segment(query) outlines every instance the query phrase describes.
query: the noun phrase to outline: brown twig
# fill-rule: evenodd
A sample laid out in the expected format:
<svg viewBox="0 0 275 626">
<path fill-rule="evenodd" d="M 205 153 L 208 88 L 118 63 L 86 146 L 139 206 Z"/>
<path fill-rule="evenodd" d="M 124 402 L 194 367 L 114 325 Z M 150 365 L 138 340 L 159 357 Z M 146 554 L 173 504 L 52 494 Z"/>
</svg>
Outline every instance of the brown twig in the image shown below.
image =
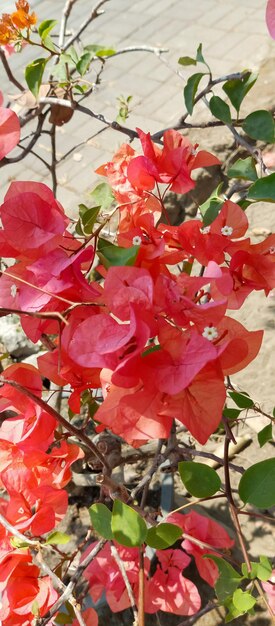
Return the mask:
<svg viewBox="0 0 275 626">
<path fill-rule="evenodd" d="M 28 389 L 24 387 L 17 382 L 12 380 L 5 379 L 4 376 L 0 376 L 0 385 L 3 386 L 7 384 L 23 394 L 37 404 L 46 412 L 53 416 L 59 424 L 78 439 L 84 442 L 88 448 L 98 459 L 107 472 L 109 473 L 110 469 L 109 465 L 104 457 L 97 448 L 95 444 L 91 440 L 82 430 L 74 426 L 68 421 L 52 407 L 44 401 L 44 400 L 33 393 Z"/>
<path fill-rule="evenodd" d="M 33 547 L 37 547 L 39 546 L 39 542 L 37 540 L 31 539 L 27 537 L 23 534 L 7 520 L 6 519 L 1 513 L 0 515 L 0 524 L 6 528 L 6 530 L 21 541 Z"/>
<path fill-rule="evenodd" d="M 145 626 L 145 604 L 144 599 L 145 587 L 144 564 L 144 549 L 142 545 L 139 549 L 139 582 L 138 605 L 138 626 Z"/>
<path fill-rule="evenodd" d="M 28 145 L 24 147 L 24 146 L 20 145 L 18 146 L 22 151 L 18 156 L 14 157 L 4 157 L 0 163 L 0 167 L 10 164 L 18 162 L 25 158 L 27 154 L 31 152 L 32 149 L 35 145 L 41 134 L 41 133 L 45 119 L 46 114 L 38 113 L 38 120 L 37 127 Z"/>
<path fill-rule="evenodd" d="M 21 92 L 25 91 L 25 89 L 23 85 L 14 77 L 6 57 L 4 50 L 0 48 L 0 57 L 4 68 L 8 78 L 10 82 L 16 86 Z"/>
<path fill-rule="evenodd" d="M 137 623 L 138 615 L 135 600 L 132 589 L 127 574 L 124 563 L 121 559 L 117 550 L 114 544 L 111 541 L 111 553 L 118 566 L 125 584 L 133 612 L 135 622 Z"/>
<path fill-rule="evenodd" d="M 231 516 L 235 529 L 247 569 L 248 573 L 252 572 L 252 567 L 248 553 L 243 536 L 241 527 L 238 516 L 238 508 L 237 508 L 233 497 L 230 479 L 229 464 L 229 447 L 231 439 L 230 435 L 227 431 L 225 435 L 224 450 L 224 465 L 225 487 Z M 273 621 L 275 621 L 275 615 L 272 610 L 264 594 L 259 581 L 255 580 L 255 584 L 257 588 L 258 592 L 264 603 Z"/>
<path fill-rule="evenodd" d="M 50 130 L 51 144 L 51 168 L 50 168 L 52 179 L 52 190 L 55 197 L 56 197 L 57 187 L 58 184 L 56 172 L 56 166 L 57 162 L 56 157 L 56 125 L 52 123 L 51 132 Z"/>
<path fill-rule="evenodd" d="M 93 549 L 87 556 L 78 566 L 70 581 L 59 598 L 58 599 L 44 617 L 39 619 L 37 622 L 37 626 L 45 626 L 52 618 L 57 612 L 62 605 L 71 598 L 73 591 L 81 576 L 83 572 L 86 568 L 98 554 L 105 544 L 106 540 L 102 539 Z"/>
<path fill-rule="evenodd" d="M 65 35 L 67 24 L 68 19 L 72 10 L 73 6 L 77 0 L 66 0 L 62 13 L 58 42 L 58 45 L 61 51 L 63 49 L 64 43 Z"/>
<path fill-rule="evenodd" d="M 110 0 L 99 0 L 99 1 L 93 8 L 91 13 L 81 25 L 76 33 L 70 37 L 68 41 L 66 43 L 63 49 L 65 51 L 78 39 L 79 39 L 81 35 L 86 29 L 92 21 L 105 12 L 99 10 L 103 5 L 104 4 Z"/>
</svg>

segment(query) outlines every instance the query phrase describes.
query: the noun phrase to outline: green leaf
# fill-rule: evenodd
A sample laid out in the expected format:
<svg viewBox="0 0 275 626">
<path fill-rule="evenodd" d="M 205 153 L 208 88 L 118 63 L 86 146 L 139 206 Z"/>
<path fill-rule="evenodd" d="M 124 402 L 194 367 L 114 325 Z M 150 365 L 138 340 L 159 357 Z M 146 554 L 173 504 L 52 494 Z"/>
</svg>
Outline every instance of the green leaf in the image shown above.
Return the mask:
<svg viewBox="0 0 275 626">
<path fill-rule="evenodd" d="M 260 580 L 265 582 L 269 579 L 272 574 L 272 565 L 270 561 L 265 555 L 261 555 L 259 558 L 260 562 L 258 565 L 257 572 L 257 576 Z"/>
<path fill-rule="evenodd" d="M 233 597 L 229 597 L 224 603 L 224 605 L 228 612 L 225 617 L 225 621 L 224 619 L 225 625 L 233 620 L 234 620 L 241 615 L 242 615 L 242 611 L 238 610 L 233 603 L 232 598 Z"/>
<path fill-rule="evenodd" d="M 220 212 L 220 208 L 223 203 L 223 201 L 217 198 L 213 197 L 211 197 L 203 203 L 200 207 L 200 212 L 202 216 L 203 220 L 203 224 L 204 226 L 208 226 L 215 220 L 219 213 Z"/>
<path fill-rule="evenodd" d="M 128 547 L 141 546 L 146 539 L 147 533 L 147 527 L 143 518 L 132 508 L 119 500 L 115 500 L 112 513 L 111 524 L 113 535 L 116 541 L 121 544 Z"/>
<path fill-rule="evenodd" d="M 242 78 L 228 81 L 223 85 L 223 89 L 229 98 L 230 101 L 238 113 L 240 109 L 241 104 L 244 98 L 249 91 L 253 86 L 258 78 L 258 74 L 250 72 L 244 72 Z"/>
<path fill-rule="evenodd" d="M 243 199 L 239 200 L 238 201 L 238 205 L 245 211 L 252 203 L 246 200 L 241 200 Z"/>
<path fill-rule="evenodd" d="M 47 538 L 45 542 L 45 544 L 56 545 L 63 545 L 67 543 L 71 540 L 71 537 L 65 533 L 64 533 L 57 531 L 53 531 Z"/>
<path fill-rule="evenodd" d="M 242 563 L 242 571 L 243 575 L 247 578 L 253 579 L 258 578 L 262 581 L 266 582 L 272 574 L 272 564 L 266 556 L 259 556 L 260 562 L 255 562 L 251 561 L 251 572 L 248 572 L 248 569 L 246 563 Z"/>
<path fill-rule="evenodd" d="M 242 411 L 238 409 L 230 408 L 225 407 L 223 410 L 223 416 L 227 418 L 227 419 L 234 420 L 238 418 L 241 412 Z"/>
<path fill-rule="evenodd" d="M 108 540 L 113 539 L 113 534 L 111 526 L 112 513 L 104 504 L 96 503 L 89 507 L 89 513 L 93 527 L 99 535 Z"/>
<path fill-rule="evenodd" d="M 43 76 L 46 64 L 49 59 L 43 58 L 38 58 L 28 65 L 26 66 L 25 71 L 25 78 L 28 86 L 33 95 L 37 98 L 42 81 Z"/>
<path fill-rule="evenodd" d="M 70 47 L 67 51 L 67 53 L 68 57 L 72 60 L 75 65 L 78 63 L 79 59 L 78 53 L 74 47 L 75 46 L 70 46 Z M 63 58 L 65 58 L 65 54 L 64 53 L 62 54 Z"/>
<path fill-rule="evenodd" d="M 194 73 L 188 80 L 186 85 L 184 89 L 184 95 L 185 105 L 187 110 L 190 115 L 192 115 L 194 105 L 194 101 L 200 81 L 205 74 L 203 73 Z"/>
<path fill-rule="evenodd" d="M 260 447 L 262 447 L 269 441 L 273 440 L 272 429 L 272 425 L 270 422 L 268 425 L 264 427 L 261 431 L 259 431 L 257 436 Z"/>
<path fill-rule="evenodd" d="M 148 346 L 142 354 L 141 352 L 141 357 L 145 357 L 149 355 L 151 353 L 153 353 L 157 351 L 161 350 L 161 348 L 160 344 L 156 344 L 158 345 L 154 345 Z"/>
<path fill-rule="evenodd" d="M 241 179 L 248 180 L 256 181 L 258 178 L 254 160 L 251 156 L 244 159 L 238 159 L 229 169 L 227 173 L 228 177 L 231 178 Z"/>
<path fill-rule="evenodd" d="M 239 485 L 239 494 L 244 503 L 249 503 L 261 509 L 261 508 L 265 509 L 275 505 L 275 458 L 270 458 L 255 464 L 246 470 L 241 479 Z"/>
<path fill-rule="evenodd" d="M 45 40 L 48 36 L 51 31 L 55 26 L 58 23 L 57 20 L 53 20 L 49 19 L 41 22 L 41 23 L 38 27 L 38 33 L 43 43 L 45 42 Z"/>
<path fill-rule="evenodd" d="M 242 591 L 242 589 L 236 589 L 233 594 L 233 598 L 232 598 L 234 606 L 240 611 L 243 613 L 245 613 L 251 609 L 255 604 L 257 599 L 253 597 L 250 593 Z"/>
<path fill-rule="evenodd" d="M 113 266 L 131 266 L 135 263 L 139 249 L 139 246 L 133 246 L 129 248 L 125 248 L 117 246 L 106 240 L 99 237 L 98 244 L 97 253 L 103 265 L 107 268 Z"/>
<path fill-rule="evenodd" d="M 229 392 L 229 394 L 232 399 L 237 406 L 242 409 L 246 409 L 250 408 L 254 406 L 254 403 L 252 399 L 247 395 L 243 393 L 233 392 Z"/>
<path fill-rule="evenodd" d="M 232 120 L 231 116 L 230 109 L 227 103 L 222 100 L 219 96 L 213 96 L 210 101 L 209 105 L 212 115 L 218 119 L 226 124 L 231 124 Z"/>
<path fill-rule="evenodd" d="M 32 604 L 31 608 L 31 612 L 35 617 L 39 617 L 40 615 L 40 609 L 39 604 L 37 600 L 38 599 L 35 599 Z"/>
<path fill-rule="evenodd" d="M 196 59 L 193 58 L 188 56 L 183 56 L 178 59 L 178 63 L 181 65 L 185 66 L 196 65 L 197 63 Z"/>
<path fill-rule="evenodd" d="M 76 68 L 80 75 L 83 76 L 85 75 L 89 68 L 92 58 L 92 56 L 90 52 L 86 52 L 82 54 L 79 60 L 76 65 Z"/>
<path fill-rule="evenodd" d="M 24 540 L 14 536 L 10 538 L 10 543 L 12 547 L 20 549 L 28 548 L 30 547 L 29 543 L 24 541 Z"/>
<path fill-rule="evenodd" d="M 146 543 L 153 548 L 162 550 L 167 548 L 175 543 L 182 535 L 182 529 L 178 526 L 173 524 L 167 523 L 162 523 L 157 526 L 152 527 L 148 530 L 146 539 Z"/>
<path fill-rule="evenodd" d="M 96 221 L 98 215 L 101 208 L 102 207 L 98 206 L 90 208 L 86 207 L 84 204 L 80 204 L 82 205 L 79 205 L 80 216 L 82 225 L 82 230 L 83 234 L 88 235 L 90 235 L 93 231 L 94 225 Z"/>
<path fill-rule="evenodd" d="M 248 191 L 248 198 L 251 200 L 258 201 L 275 202 L 275 172 L 265 177 L 259 179 L 254 183 L 251 186 Z"/>
<path fill-rule="evenodd" d="M 54 623 L 55 623 L 62 626 L 67 624 L 71 624 L 73 622 L 73 618 L 70 617 L 67 613 L 61 612 L 54 617 Z"/>
<path fill-rule="evenodd" d="M 89 195 L 96 206 L 100 206 L 104 211 L 109 209 L 113 203 L 115 199 L 111 188 L 108 183 L 103 182 L 98 184 L 95 188 Z"/>
<path fill-rule="evenodd" d="M 241 582 L 242 578 L 239 574 L 230 564 L 220 557 L 209 554 L 203 556 L 206 558 L 209 558 L 214 561 L 217 565 L 219 570 L 219 577 L 216 583 L 215 588 L 216 594 L 219 602 L 224 603 L 234 592 Z"/>
<path fill-rule="evenodd" d="M 205 60 L 202 53 L 202 43 L 200 43 L 197 49 L 196 58 L 197 62 L 202 62 L 200 63 L 206 64 Z"/>
<path fill-rule="evenodd" d="M 221 483 L 219 476 L 214 469 L 202 463 L 191 461 L 181 461 L 178 466 L 181 479 L 187 490 L 194 496 L 198 498 L 210 497 L 216 493 L 220 489 Z"/>
<path fill-rule="evenodd" d="M 269 143 L 274 143 L 274 121 L 271 113 L 265 110 L 258 110 L 248 115 L 243 122 L 242 127 L 246 134 L 253 139 L 265 141 Z"/>
<path fill-rule="evenodd" d="M 89 45 L 85 46 L 84 51 L 86 51 L 86 50 L 90 52 L 95 56 L 100 57 L 107 56 L 111 56 L 115 54 L 115 49 L 111 48 L 107 48 L 106 46 L 100 45 Z"/>
</svg>

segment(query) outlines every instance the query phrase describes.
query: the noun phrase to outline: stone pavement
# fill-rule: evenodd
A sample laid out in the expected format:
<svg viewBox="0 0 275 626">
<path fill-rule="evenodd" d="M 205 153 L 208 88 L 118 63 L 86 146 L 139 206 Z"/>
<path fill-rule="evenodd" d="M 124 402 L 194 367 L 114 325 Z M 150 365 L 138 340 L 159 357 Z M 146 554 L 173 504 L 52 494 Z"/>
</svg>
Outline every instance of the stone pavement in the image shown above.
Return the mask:
<svg viewBox="0 0 275 626">
<path fill-rule="evenodd" d="M 109 0 L 104 6 L 104 14 L 93 21 L 83 38 L 83 43 L 99 43 L 117 49 L 145 44 L 170 49 L 165 55 L 166 63 L 160 61 L 155 54 L 147 52 L 134 52 L 123 54 L 108 60 L 102 76 L 102 82 L 84 104 L 97 113 L 102 113 L 110 120 L 115 120 L 118 110 L 117 97 L 132 95 L 131 113 L 126 125 L 132 128 L 139 126 L 144 130 L 153 132 L 174 124 L 184 111 L 183 90 L 184 80 L 175 73 L 179 56 L 186 55 L 193 56 L 199 43 L 203 43 L 203 51 L 215 77 L 247 68 L 256 69 L 269 55 L 274 55 L 275 43 L 269 38 L 264 20 L 266 0 Z M 112 156 L 113 152 L 127 137 L 105 126 L 98 120 L 76 112 L 70 122 L 57 130 L 57 158 L 62 158 L 68 150 L 76 146 L 70 157 L 58 165 L 58 197 L 66 209 L 76 216 L 78 203 L 87 201 L 87 193 L 98 179 L 93 170 Z M 1 198 L 5 192 L 8 182 L 14 179 L 25 180 L 36 180 L 51 184 L 49 173 L 41 161 L 30 154 L 22 161 L 1 169 Z M 64 0 L 29 0 L 40 20 L 61 17 Z M 77 0 L 67 28 L 75 32 L 96 2 Z M 12 55 L 10 62 L 15 73 L 23 83 L 23 67 L 33 58 L 33 51 L 30 47 L 24 49 L 21 55 Z M 46 161 L 50 156 L 50 140 L 48 134 L 43 134 L 34 148 Z M 5 94 L 15 93 L 15 88 L 8 83 L 1 66 L 0 70 L 1 88 Z M 185 78 L 197 70 L 193 68 L 181 68 Z M 13 0 L 5 0 L 5 12 L 13 8 Z M 27 135 L 29 128 L 22 131 L 23 136 Z M 88 79 L 94 80 L 92 72 Z"/>
</svg>

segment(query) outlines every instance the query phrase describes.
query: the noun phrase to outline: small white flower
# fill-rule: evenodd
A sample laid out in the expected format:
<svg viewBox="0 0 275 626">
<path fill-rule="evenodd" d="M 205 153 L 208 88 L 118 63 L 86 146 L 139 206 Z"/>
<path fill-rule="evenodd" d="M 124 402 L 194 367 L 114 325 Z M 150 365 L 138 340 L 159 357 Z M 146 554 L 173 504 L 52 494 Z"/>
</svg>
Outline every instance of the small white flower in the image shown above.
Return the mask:
<svg viewBox="0 0 275 626">
<path fill-rule="evenodd" d="M 225 226 L 221 228 L 221 233 L 225 236 L 231 236 L 233 232 L 233 228 L 230 226 L 225 225 Z"/>
<path fill-rule="evenodd" d="M 17 287 L 14 283 L 11 287 L 10 292 L 12 297 L 15 298 L 15 297 L 17 293 Z"/>
<path fill-rule="evenodd" d="M 18 513 L 23 514 L 24 514 L 24 510 L 23 507 L 21 507 L 18 509 Z"/>
<path fill-rule="evenodd" d="M 273 246 L 272 245 L 269 249 L 269 253 L 271 254 L 275 254 L 275 247 Z"/>
<path fill-rule="evenodd" d="M 142 241 L 141 237 L 137 235 L 138 236 L 134 236 L 132 240 L 133 245 L 141 245 Z"/>
<path fill-rule="evenodd" d="M 206 326 L 203 331 L 202 336 L 210 341 L 212 341 L 218 337 L 218 329 L 213 326 Z"/>
<path fill-rule="evenodd" d="M 66 462 L 67 461 L 63 460 L 60 465 L 62 469 L 63 468 L 66 466 Z"/>
<path fill-rule="evenodd" d="M 200 232 L 203 234 L 208 234 L 210 231 L 210 226 L 206 226 L 202 228 L 201 227 Z"/>
</svg>

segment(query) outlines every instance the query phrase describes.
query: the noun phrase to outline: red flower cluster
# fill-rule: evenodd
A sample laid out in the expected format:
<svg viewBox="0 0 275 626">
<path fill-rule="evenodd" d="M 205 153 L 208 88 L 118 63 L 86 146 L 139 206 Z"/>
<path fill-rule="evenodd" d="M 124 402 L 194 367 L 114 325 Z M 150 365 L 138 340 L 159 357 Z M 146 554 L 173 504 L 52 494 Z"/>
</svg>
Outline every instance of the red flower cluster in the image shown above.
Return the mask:
<svg viewBox="0 0 275 626">
<path fill-rule="evenodd" d="M 37 20 L 36 14 L 34 12 L 30 13 L 30 9 L 29 4 L 26 0 L 18 0 L 16 3 L 16 11 L 10 14 L 4 13 L 0 20 L 0 45 L 3 46 L 20 40 L 21 36 L 21 30 L 27 29 L 36 24 Z"/>
<path fill-rule="evenodd" d="M 199 594 L 195 584 L 183 576 L 182 572 L 190 563 L 190 555 L 194 556 L 199 573 L 210 585 L 214 586 L 218 577 L 218 569 L 215 563 L 209 558 L 204 558 L 205 554 L 215 554 L 215 548 L 221 550 L 230 548 L 234 543 L 226 532 L 220 525 L 197 513 L 193 512 L 184 516 L 176 513 L 169 516 L 166 521 L 180 526 L 186 534 L 190 535 L 191 541 L 184 539 L 181 545 L 184 550 L 176 549 L 156 550 L 155 555 L 157 562 L 152 575 L 150 559 L 146 556 L 144 565 L 145 575 L 145 613 L 154 613 L 160 610 L 177 615 L 192 615 L 199 610 L 201 602 Z M 130 601 L 121 572 L 113 555 L 110 545 L 106 544 L 99 554 L 85 570 L 85 577 L 89 581 L 90 591 L 93 602 L 97 602 L 104 591 L 112 612 L 122 611 L 132 605 Z M 124 562 L 127 568 L 127 574 L 135 597 L 138 601 L 139 581 L 139 548 L 126 548 L 116 544 L 120 559 Z M 192 537 L 206 543 L 210 546 L 207 550 L 200 548 L 192 542 Z M 87 556 L 95 544 L 92 544 L 84 555 Z"/>
<path fill-rule="evenodd" d="M 168 437 L 173 419 L 180 421 L 200 443 L 204 444 L 220 423 L 226 395 L 224 377 L 242 369 L 256 357 L 262 341 L 262 331 L 251 332 L 226 314 L 228 308 L 238 309 L 251 291 L 261 289 L 268 293 L 275 285 L 275 234 L 256 246 L 246 237 L 247 219 L 241 207 L 230 201 L 224 202 L 216 219 L 207 228 L 199 218 L 177 226 L 165 225 L 158 221 L 167 189 L 183 193 L 195 186 L 190 174 L 197 167 L 218 163 L 216 158 L 192 146 L 188 140 L 175 131 L 166 131 L 162 150 L 149 137 L 139 130 L 144 155 L 139 157 L 129 146 L 122 146 L 112 161 L 101 169 L 108 178 L 120 207 L 118 246 L 137 250 L 132 265 L 99 267 L 103 278 L 101 282 L 91 281 L 89 271 L 95 259 L 97 235 L 84 242 L 71 233 L 63 208 L 44 184 L 29 182 L 12 182 L 1 208 L 0 253 L 15 260 L 2 274 L 0 280 L 0 308 L 20 311 L 21 322 L 27 336 L 35 342 L 46 338 L 50 349 L 38 358 L 38 369 L 24 364 L 10 366 L 4 373 L 5 383 L 0 390 L 0 411 L 11 409 L 16 415 L 1 425 L 0 432 L 0 480 L 8 495 L 0 503 L 1 512 L 14 527 L 33 536 L 39 536 L 54 529 L 66 512 L 67 496 L 64 487 L 70 480 L 70 464 L 82 455 L 81 449 L 55 436 L 56 421 L 32 399 L 28 398 L 8 382 L 14 381 L 41 398 L 41 375 L 60 385 L 71 387 L 70 409 L 79 413 L 82 392 L 88 389 L 96 394 L 102 388 L 103 401 L 96 415 L 99 430 L 108 428 L 135 447 L 151 439 Z M 47 577 L 41 577 L 28 552 L 12 549 L 7 532 L 2 530 L 0 543 L 3 577 L 3 626 L 25 626 L 31 615 L 43 615 L 54 602 L 56 596 Z M 147 560 L 147 612 L 154 612 L 159 609 L 186 615 L 196 612 L 201 604 L 197 590 L 181 573 L 189 558 L 180 551 L 157 552 L 159 563 L 153 576 L 149 577 Z M 87 571 L 94 599 L 106 588 L 108 602 L 114 611 L 130 604 L 119 572 L 107 545 Z M 188 536 L 199 536 L 215 550 L 230 546 L 232 540 L 213 523 L 193 512 L 176 520 Z M 185 538 L 183 548 L 194 556 L 200 573 L 212 585 L 218 576 L 215 564 L 202 558 L 202 551 Z M 122 560 L 130 561 L 133 590 L 137 593 L 137 552 L 118 547 Z M 195 261 L 205 267 L 199 277 L 193 269 Z M 22 582 L 15 590 L 15 577 Z M 182 273 L 176 269 L 182 263 Z"/>
</svg>

